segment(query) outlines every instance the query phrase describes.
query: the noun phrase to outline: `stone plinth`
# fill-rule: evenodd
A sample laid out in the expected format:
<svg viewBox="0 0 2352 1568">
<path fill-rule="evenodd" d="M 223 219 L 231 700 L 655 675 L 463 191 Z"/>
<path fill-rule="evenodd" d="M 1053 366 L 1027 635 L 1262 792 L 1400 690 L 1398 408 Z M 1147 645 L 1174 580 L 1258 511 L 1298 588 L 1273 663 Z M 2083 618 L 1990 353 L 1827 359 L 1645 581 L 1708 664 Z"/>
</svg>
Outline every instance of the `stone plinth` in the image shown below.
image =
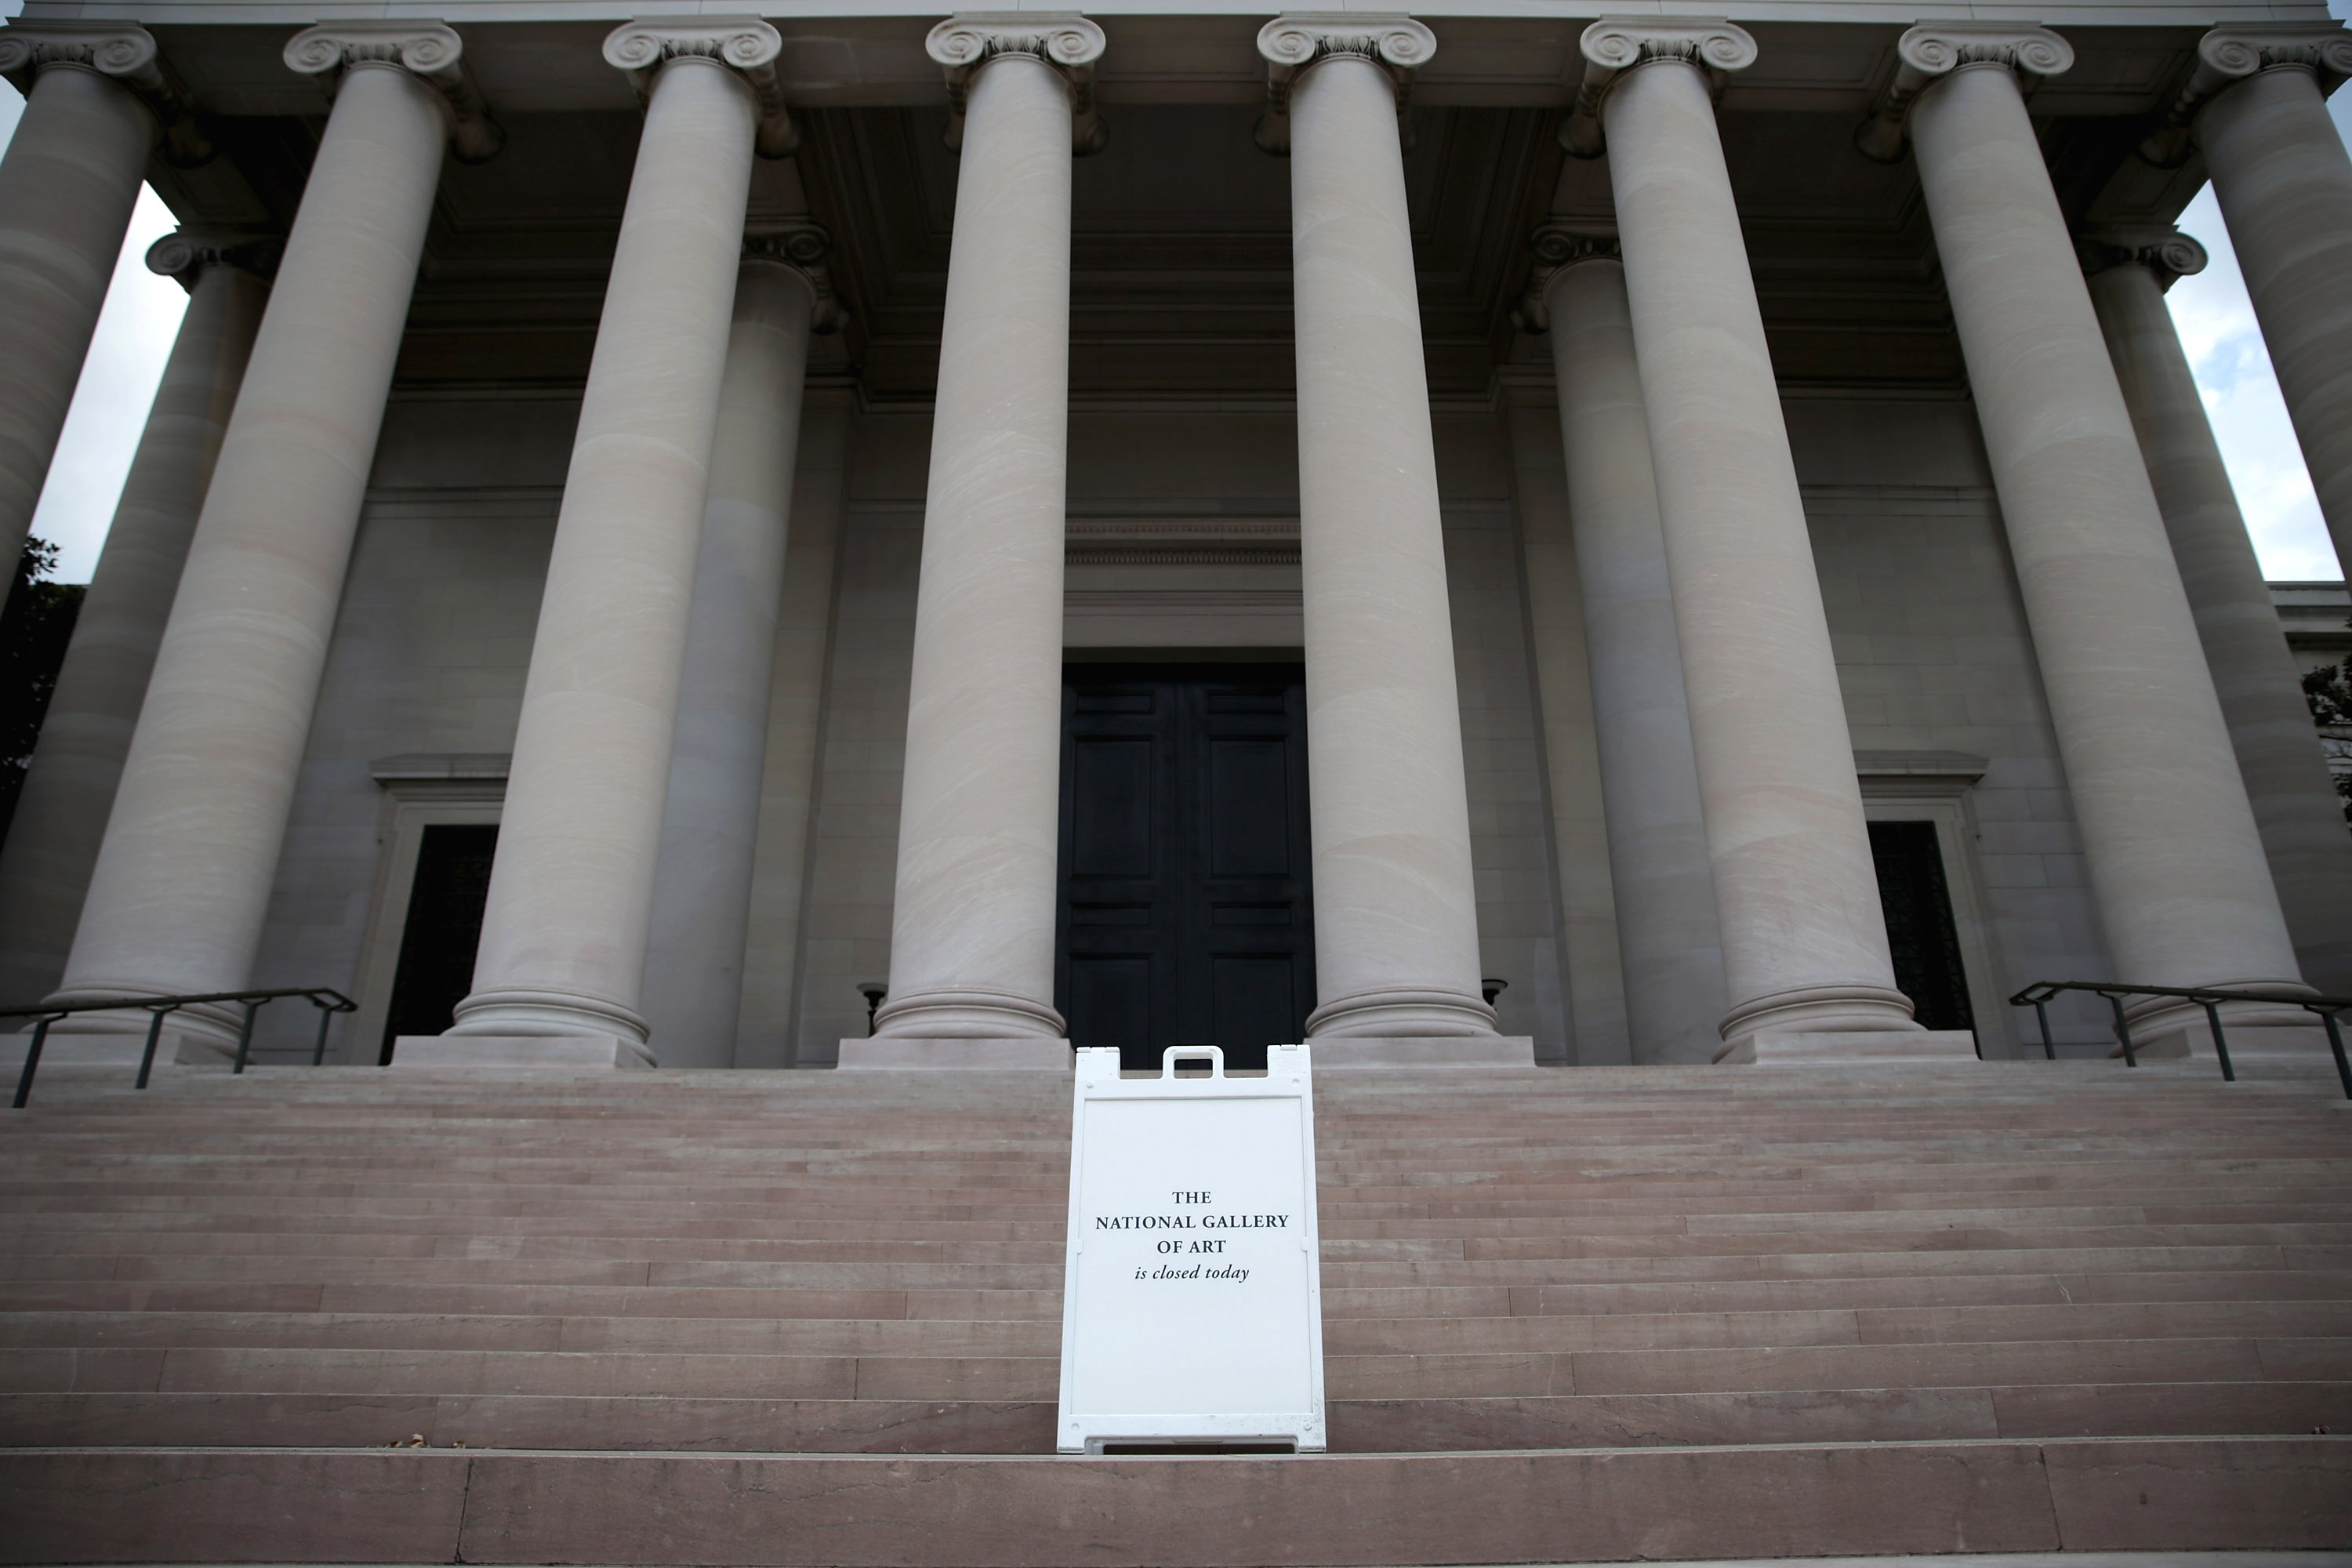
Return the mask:
<svg viewBox="0 0 2352 1568">
<path fill-rule="evenodd" d="M 1072 1048 L 1066 1039 L 1034 1037 L 993 1037 L 894 1036 L 841 1040 L 837 1070 L 985 1071 L 1024 1070 L 1069 1072 L 1073 1068 Z"/>
<path fill-rule="evenodd" d="M 1736 1041 L 1715 1058 L 1718 1065 L 1845 1068 L 1862 1066 L 1901 1066 L 1977 1061 L 1975 1037 L 1968 1031 L 1795 1031 L 1759 1033 Z"/>
<path fill-rule="evenodd" d="M 1454 1036 L 1451 1037 L 1336 1037 L 1309 1040 L 1312 1066 L 1317 1072 L 1379 1068 L 1525 1068 L 1536 1065 L 1532 1037 Z"/>
<path fill-rule="evenodd" d="M 618 1035 L 531 1036 L 397 1036 L 391 1067 L 416 1070 L 583 1070 L 652 1068 L 655 1061 L 645 1044 Z"/>
</svg>

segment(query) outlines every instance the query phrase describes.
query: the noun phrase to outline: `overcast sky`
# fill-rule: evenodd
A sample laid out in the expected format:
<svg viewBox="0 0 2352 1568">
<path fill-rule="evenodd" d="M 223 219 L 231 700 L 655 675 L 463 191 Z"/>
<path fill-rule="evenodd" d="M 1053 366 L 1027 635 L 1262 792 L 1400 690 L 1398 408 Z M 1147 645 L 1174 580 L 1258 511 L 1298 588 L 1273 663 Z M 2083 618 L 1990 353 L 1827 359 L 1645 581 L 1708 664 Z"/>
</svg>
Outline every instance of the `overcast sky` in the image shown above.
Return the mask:
<svg viewBox="0 0 2352 1568">
<path fill-rule="evenodd" d="M 2213 258 L 2206 273 L 2177 283 L 2167 298 L 2191 361 L 2265 573 L 2273 579 L 2334 579 L 2341 576 L 2210 186 L 2183 214 L 2179 226 L 2204 243 Z M 86 582 L 93 567 L 186 300 L 179 285 L 144 270 L 144 249 L 173 226 L 170 215 L 151 190 L 143 190 L 33 526 L 33 532 L 61 546 L 60 578 Z M 23 100 L 0 82 L 0 144 L 13 132 Z M 2352 85 L 2330 100 L 2337 127 L 2352 142 Z M 2334 15 L 2352 19 L 2352 0 L 2329 0 Z M 0 16 L 14 15 L 20 0 L 0 0 Z"/>
</svg>

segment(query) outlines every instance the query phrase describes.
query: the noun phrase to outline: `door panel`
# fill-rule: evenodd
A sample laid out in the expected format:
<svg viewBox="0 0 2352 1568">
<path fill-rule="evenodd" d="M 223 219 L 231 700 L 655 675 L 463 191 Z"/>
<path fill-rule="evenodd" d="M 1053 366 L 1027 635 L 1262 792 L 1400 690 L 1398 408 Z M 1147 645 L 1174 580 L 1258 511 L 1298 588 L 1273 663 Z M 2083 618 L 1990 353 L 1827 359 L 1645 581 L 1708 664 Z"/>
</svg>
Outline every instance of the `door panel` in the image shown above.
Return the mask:
<svg viewBox="0 0 2352 1568">
<path fill-rule="evenodd" d="M 1916 1022 L 1931 1030 L 1973 1030 L 1972 1006 L 1934 821 L 1871 821 L 1867 826 L 1896 984 L 1914 1003 Z"/>
<path fill-rule="evenodd" d="M 1314 998 L 1303 677 L 1297 666 L 1074 666 L 1066 673 L 1058 998 L 1076 1045 L 1120 1047 L 1130 1068 L 1154 1067 L 1167 1045 L 1210 1043 L 1223 1047 L 1232 1067 L 1263 1067 L 1265 1045 L 1299 1039 Z"/>
<path fill-rule="evenodd" d="M 452 1026 L 454 1006 L 469 994 L 499 829 L 495 825 L 436 825 L 425 826 L 410 895 L 384 1031 L 379 1044 L 379 1063 L 390 1063 L 397 1037 L 443 1034 Z"/>
</svg>

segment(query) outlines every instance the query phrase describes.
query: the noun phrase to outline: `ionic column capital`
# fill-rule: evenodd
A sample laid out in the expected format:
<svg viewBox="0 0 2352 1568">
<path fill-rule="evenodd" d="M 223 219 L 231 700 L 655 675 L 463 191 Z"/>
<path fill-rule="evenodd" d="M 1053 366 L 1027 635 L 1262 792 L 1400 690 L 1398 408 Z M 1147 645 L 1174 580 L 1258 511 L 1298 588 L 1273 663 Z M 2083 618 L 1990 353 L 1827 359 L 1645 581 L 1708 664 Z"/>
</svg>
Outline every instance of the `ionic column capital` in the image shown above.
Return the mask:
<svg viewBox="0 0 2352 1568">
<path fill-rule="evenodd" d="M 754 16 L 635 20 L 618 27 L 604 40 L 603 54 L 607 63 L 627 75 L 641 101 L 649 100 L 657 72 L 670 60 L 686 57 L 710 59 L 732 71 L 755 95 L 761 111 L 754 148 L 761 157 L 775 159 L 793 155 L 801 139 L 785 100 L 776 62 L 782 52 L 782 37 L 772 26 Z"/>
<path fill-rule="evenodd" d="M 1514 323 L 1522 331 L 1536 335 L 1549 331 L 1549 295 L 1553 285 L 1569 270 L 1589 261 L 1620 259 L 1621 248 L 1613 230 L 1603 230 L 1591 226 L 1547 221 L 1532 233 L 1529 243 L 1536 258 L 1524 295 L 1510 313 Z"/>
<path fill-rule="evenodd" d="M 1073 153 L 1082 156 L 1101 151 L 1108 138 L 1095 104 L 1093 68 L 1107 47 L 1104 32 L 1097 25 L 1077 13 L 960 13 L 935 26 L 926 38 L 926 52 L 943 70 L 951 116 L 945 141 L 951 152 L 961 148 L 965 110 L 973 79 L 990 62 L 1007 56 L 1035 59 L 1063 77 L 1071 93 Z"/>
<path fill-rule="evenodd" d="M 289 68 L 319 80 L 331 97 L 345 73 L 352 68 L 384 68 L 404 70 L 432 89 L 442 98 L 448 115 L 451 151 L 464 163 L 483 163 L 503 146 L 504 132 L 491 117 L 480 92 L 463 63 L 463 42 L 455 29 L 438 22 L 352 20 L 315 26 L 298 33 L 286 46 L 282 57 Z"/>
<path fill-rule="evenodd" d="M 284 251 L 284 237 L 258 230 L 195 227 L 177 229 L 159 239 L 146 251 L 145 265 L 152 273 L 174 279 L 192 292 L 201 274 L 213 267 L 233 267 L 266 279 L 273 277 Z"/>
<path fill-rule="evenodd" d="M 1938 79 L 1962 68 L 1989 65 L 2011 71 L 2025 88 L 2073 68 L 2074 49 L 2063 37 L 2042 26 L 2002 22 L 1935 21 L 1912 26 L 1895 46 L 1899 66 L 1872 115 L 1855 132 L 1855 145 L 1868 157 L 1889 163 L 1903 155 L 1908 112 L 1920 93 Z"/>
<path fill-rule="evenodd" d="M 1658 61 L 1677 61 L 1699 69 L 1707 79 L 1712 90 L 1719 93 L 1730 72 L 1745 69 L 1758 58 L 1758 45 L 1746 30 L 1720 17 L 1604 17 L 1587 27 L 1579 44 L 1587 66 L 1570 114 L 1559 129 L 1559 142 L 1573 156 L 1596 159 L 1606 151 L 1601 109 L 1617 79 L 1638 67 Z"/>
<path fill-rule="evenodd" d="M 838 331 L 846 319 L 831 280 L 826 258 L 830 247 L 830 235 L 820 225 L 801 217 L 763 222 L 748 230 L 742 246 L 745 263 L 773 265 L 800 274 L 813 292 L 812 330 L 822 336 Z"/>
<path fill-rule="evenodd" d="M 2197 65 L 2167 108 L 2162 126 L 2141 145 L 2140 157 L 2159 167 L 2175 167 L 2186 160 L 2190 151 L 2190 126 L 2205 104 L 2239 82 L 2270 69 L 2300 69 L 2312 72 L 2324 93 L 2352 76 L 2352 31 L 2340 26 L 2293 23 L 2234 23 L 2215 26 L 2201 37 L 2196 48 Z"/>
<path fill-rule="evenodd" d="M 1257 145 L 1275 155 L 1287 155 L 1289 145 L 1289 100 L 1297 79 L 1315 65 L 1330 58 L 1351 58 L 1366 60 L 1388 73 L 1394 86 L 1401 142 L 1412 146 L 1407 114 L 1412 86 L 1419 68 L 1433 58 L 1437 42 L 1432 30 L 1408 16 L 1341 13 L 1288 13 L 1265 25 L 1257 35 L 1257 50 L 1268 63 L 1268 106 L 1255 132 Z"/>
<path fill-rule="evenodd" d="M 141 100 L 154 120 L 167 159 L 178 167 L 193 167 L 210 160 L 214 151 L 197 125 L 194 100 L 160 57 L 155 40 L 144 28 L 128 24 L 16 19 L 0 30 L 0 74 L 28 97 L 40 72 L 52 68 L 87 70 L 112 80 Z"/>
<path fill-rule="evenodd" d="M 2086 278 L 2118 267 L 2137 266 L 2148 269 L 2163 290 L 2182 277 L 2197 275 L 2205 269 L 2210 259 L 2204 247 L 2196 239 L 2176 229 L 2088 229 L 2076 237 L 2076 251 Z"/>
</svg>

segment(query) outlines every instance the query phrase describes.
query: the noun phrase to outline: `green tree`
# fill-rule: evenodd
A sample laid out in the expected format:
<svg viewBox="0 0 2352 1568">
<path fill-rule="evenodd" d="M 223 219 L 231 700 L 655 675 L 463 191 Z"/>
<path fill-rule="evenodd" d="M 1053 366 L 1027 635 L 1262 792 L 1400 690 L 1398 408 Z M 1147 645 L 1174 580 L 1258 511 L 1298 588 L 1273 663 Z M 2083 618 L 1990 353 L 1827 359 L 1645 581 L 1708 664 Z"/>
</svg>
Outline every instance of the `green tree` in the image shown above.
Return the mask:
<svg viewBox="0 0 2352 1568">
<path fill-rule="evenodd" d="M 2302 685 L 2316 725 L 2322 730 L 2322 744 L 2332 763 L 2352 758 L 2352 658 L 2341 663 L 2313 669 L 2303 677 Z M 2337 794 L 2344 799 L 2347 820 L 2352 823 L 2352 772 L 2331 769 Z"/>
<path fill-rule="evenodd" d="M 58 546 L 37 538 L 27 538 L 0 613 L 0 839 L 4 841 L 86 590 L 84 586 L 50 581 L 57 566 Z"/>
</svg>

